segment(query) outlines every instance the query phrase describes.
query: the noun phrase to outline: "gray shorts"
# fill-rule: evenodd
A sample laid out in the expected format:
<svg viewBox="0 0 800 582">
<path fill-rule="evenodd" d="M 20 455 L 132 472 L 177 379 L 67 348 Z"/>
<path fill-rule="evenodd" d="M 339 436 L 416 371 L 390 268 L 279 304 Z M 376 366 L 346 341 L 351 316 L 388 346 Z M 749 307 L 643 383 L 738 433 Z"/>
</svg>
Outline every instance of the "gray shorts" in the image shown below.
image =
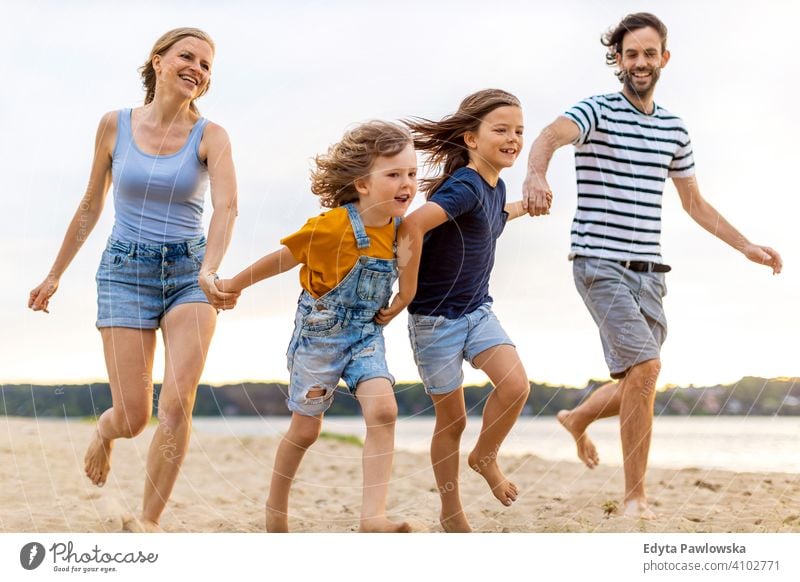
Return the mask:
<svg viewBox="0 0 800 582">
<path fill-rule="evenodd" d="M 648 360 L 660 358 L 660 349 L 667 335 L 667 325 L 661 299 L 666 295 L 665 273 L 635 272 L 614 261 L 587 257 L 576 257 L 573 261 L 573 273 L 576 286 L 591 315 L 598 326 L 606 361 L 613 379 L 623 378 L 631 367 Z"/>
</svg>

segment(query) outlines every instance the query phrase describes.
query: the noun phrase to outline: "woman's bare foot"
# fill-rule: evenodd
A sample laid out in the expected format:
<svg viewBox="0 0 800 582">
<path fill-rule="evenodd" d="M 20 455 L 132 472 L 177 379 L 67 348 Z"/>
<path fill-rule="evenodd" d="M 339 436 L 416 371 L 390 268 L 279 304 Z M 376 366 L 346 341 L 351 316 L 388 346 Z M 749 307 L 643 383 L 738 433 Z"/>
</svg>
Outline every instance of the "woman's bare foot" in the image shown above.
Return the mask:
<svg viewBox="0 0 800 582">
<path fill-rule="evenodd" d="M 440 522 L 443 528 L 446 533 L 471 533 L 472 530 L 466 517 L 462 510 L 459 511 L 446 516 L 444 512 L 440 515 Z"/>
<path fill-rule="evenodd" d="M 489 485 L 492 492 L 499 501 L 504 505 L 509 506 L 517 499 L 518 489 L 515 484 L 509 481 L 501 471 L 494 457 L 489 457 L 479 458 L 474 451 L 468 457 L 469 466 L 479 474 L 482 475 Z"/>
<path fill-rule="evenodd" d="M 289 533 L 288 522 L 288 515 L 284 512 L 274 509 L 267 505 L 266 510 L 266 531 L 269 533 Z"/>
<path fill-rule="evenodd" d="M 164 533 L 164 530 L 160 527 L 158 523 L 142 518 L 138 518 L 132 515 L 123 516 L 123 525 L 122 530 L 126 532 L 135 533 Z"/>
<path fill-rule="evenodd" d="M 647 520 L 652 520 L 657 518 L 656 514 L 651 510 L 649 508 L 646 500 L 634 500 L 625 501 L 624 516 L 628 517 Z"/>
<path fill-rule="evenodd" d="M 573 437 L 576 443 L 578 457 L 588 468 L 592 469 L 599 464 L 599 457 L 595 445 L 589 438 L 585 431 L 579 431 L 570 420 L 571 411 L 566 410 L 562 410 L 557 413 L 557 419 Z"/>
<path fill-rule="evenodd" d="M 110 470 L 110 462 L 111 452 L 113 445 L 113 440 L 107 440 L 102 438 L 98 428 L 97 428 L 85 455 L 85 473 L 92 483 L 100 487 L 106 483 L 107 477 Z"/>
<path fill-rule="evenodd" d="M 375 518 L 361 519 L 359 531 L 362 533 L 410 533 L 412 529 L 410 525 L 406 522 L 398 523 L 392 521 L 385 517 L 379 517 Z"/>
</svg>

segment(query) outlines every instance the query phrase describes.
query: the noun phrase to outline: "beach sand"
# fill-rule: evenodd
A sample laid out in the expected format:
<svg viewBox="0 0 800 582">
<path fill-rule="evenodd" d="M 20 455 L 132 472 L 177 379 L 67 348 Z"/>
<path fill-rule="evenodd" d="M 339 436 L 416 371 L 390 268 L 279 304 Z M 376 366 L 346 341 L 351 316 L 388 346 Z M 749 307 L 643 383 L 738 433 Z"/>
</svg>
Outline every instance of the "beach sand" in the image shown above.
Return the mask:
<svg viewBox="0 0 800 582">
<path fill-rule="evenodd" d="M 624 478 L 620 467 L 601 466 L 591 471 L 578 463 L 549 461 L 533 456 L 501 457 L 501 465 L 522 492 L 513 507 L 503 507 L 490 493 L 484 481 L 462 463 L 462 499 L 473 529 L 482 532 L 800 532 L 800 474 L 744 473 L 689 468 L 681 470 L 652 468 L 648 471 L 648 494 L 659 519 L 645 522 L 620 516 L 612 510 L 620 504 Z M 109 480 L 103 489 L 93 486 L 83 474 L 83 455 L 94 428 L 94 422 L 1 418 L 0 425 L 0 532 L 120 532 L 124 515 L 139 513 L 144 479 L 144 465 L 154 426 L 133 440 L 116 441 Z M 168 532 L 261 532 L 264 528 L 264 504 L 277 441 L 273 438 L 241 438 L 194 432 L 190 451 L 161 524 Z M 295 532 L 356 532 L 360 507 L 361 447 L 338 439 L 323 438 L 309 451 L 299 473 L 290 503 L 290 527 Z M 411 519 L 433 532 L 439 532 L 437 495 L 428 455 L 397 451 L 388 505 L 392 519 Z"/>
</svg>

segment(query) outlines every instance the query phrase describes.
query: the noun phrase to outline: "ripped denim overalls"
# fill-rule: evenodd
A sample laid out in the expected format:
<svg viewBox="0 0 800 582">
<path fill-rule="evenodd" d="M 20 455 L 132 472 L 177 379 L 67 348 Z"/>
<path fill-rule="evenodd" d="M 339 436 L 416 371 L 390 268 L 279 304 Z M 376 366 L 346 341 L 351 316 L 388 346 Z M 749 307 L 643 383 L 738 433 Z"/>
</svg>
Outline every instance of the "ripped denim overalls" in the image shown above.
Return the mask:
<svg viewBox="0 0 800 582">
<path fill-rule="evenodd" d="M 299 297 L 294 330 L 287 353 L 287 363 L 290 376 L 288 407 L 291 411 L 310 416 L 321 415 L 331 406 L 338 381 L 342 378 L 353 395 L 359 383 L 374 378 L 385 378 L 394 384 L 394 380 L 386 365 L 383 327 L 372 321 L 379 310 L 386 306 L 390 298 L 393 284 L 397 277 L 396 260 L 361 256 L 354 266 L 335 288 L 316 299 L 304 289 Z M 371 243 L 359 214 L 354 205 L 347 203 L 346 207 L 359 250 L 369 248 Z M 323 391 L 321 396 L 308 397 L 308 391 Z M 400 219 L 395 220 L 395 236 Z"/>
</svg>

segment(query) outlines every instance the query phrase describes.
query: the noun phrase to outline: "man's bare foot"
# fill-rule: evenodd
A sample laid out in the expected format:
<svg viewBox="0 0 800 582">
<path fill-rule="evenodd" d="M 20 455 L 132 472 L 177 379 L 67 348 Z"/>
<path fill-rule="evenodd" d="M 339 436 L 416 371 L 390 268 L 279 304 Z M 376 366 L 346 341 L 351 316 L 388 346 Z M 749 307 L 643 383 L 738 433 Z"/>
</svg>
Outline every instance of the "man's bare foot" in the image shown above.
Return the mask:
<svg viewBox="0 0 800 582">
<path fill-rule="evenodd" d="M 385 517 L 379 517 L 375 518 L 361 519 L 359 531 L 362 533 L 410 533 L 412 529 L 410 525 L 406 522 L 398 523 L 392 521 Z"/>
<path fill-rule="evenodd" d="M 142 518 L 138 518 L 132 515 L 123 516 L 123 523 L 122 530 L 126 532 L 135 533 L 164 533 L 164 530 L 160 527 L 158 523 Z"/>
<path fill-rule="evenodd" d="M 472 530 L 465 515 L 461 509 L 459 511 L 446 516 L 444 512 L 441 513 L 440 518 L 440 522 L 443 528 L 446 533 L 471 533 Z"/>
<path fill-rule="evenodd" d="M 652 520 L 657 518 L 656 514 L 648 507 L 646 500 L 634 500 L 625 501 L 624 516 L 639 519 Z"/>
<path fill-rule="evenodd" d="M 489 457 L 479 458 L 474 451 L 468 456 L 468 462 L 470 467 L 485 478 L 492 492 L 499 501 L 504 505 L 509 506 L 517 499 L 518 491 L 516 485 L 507 479 L 500 469 L 494 457 Z"/>
<path fill-rule="evenodd" d="M 592 469 L 599 464 L 599 457 L 595 445 L 589 438 L 585 431 L 580 432 L 569 419 L 571 412 L 567 410 L 562 410 L 557 413 L 557 419 L 573 437 L 576 443 L 578 456 L 580 460 L 584 462 L 588 468 Z"/>
<path fill-rule="evenodd" d="M 92 483 L 101 487 L 105 484 L 110 468 L 110 462 L 111 452 L 113 445 L 113 440 L 107 440 L 102 438 L 98 428 L 97 428 L 85 454 L 85 473 Z"/>
<path fill-rule="evenodd" d="M 266 512 L 266 531 L 269 533 L 289 533 L 288 522 L 288 515 L 284 512 L 274 509 L 267 505 Z"/>
</svg>

